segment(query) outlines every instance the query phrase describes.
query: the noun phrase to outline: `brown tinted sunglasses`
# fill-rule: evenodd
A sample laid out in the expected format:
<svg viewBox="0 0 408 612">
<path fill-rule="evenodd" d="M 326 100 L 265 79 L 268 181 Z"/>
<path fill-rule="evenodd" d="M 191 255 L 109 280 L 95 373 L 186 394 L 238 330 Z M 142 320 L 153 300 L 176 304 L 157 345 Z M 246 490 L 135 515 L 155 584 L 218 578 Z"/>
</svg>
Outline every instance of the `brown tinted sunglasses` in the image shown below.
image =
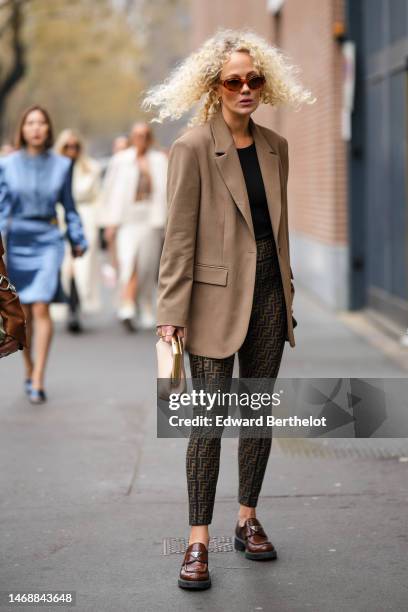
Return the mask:
<svg viewBox="0 0 408 612">
<path fill-rule="evenodd" d="M 74 150 L 78 151 L 82 148 L 81 147 L 79 143 L 68 143 L 63 146 L 63 150 Z"/>
<path fill-rule="evenodd" d="M 257 75 L 249 78 L 250 79 L 244 78 L 234 77 L 221 81 L 221 83 L 227 90 L 235 92 L 239 92 L 244 84 L 248 85 L 249 89 L 254 90 L 261 88 L 265 83 L 265 77 L 261 75 Z"/>
</svg>

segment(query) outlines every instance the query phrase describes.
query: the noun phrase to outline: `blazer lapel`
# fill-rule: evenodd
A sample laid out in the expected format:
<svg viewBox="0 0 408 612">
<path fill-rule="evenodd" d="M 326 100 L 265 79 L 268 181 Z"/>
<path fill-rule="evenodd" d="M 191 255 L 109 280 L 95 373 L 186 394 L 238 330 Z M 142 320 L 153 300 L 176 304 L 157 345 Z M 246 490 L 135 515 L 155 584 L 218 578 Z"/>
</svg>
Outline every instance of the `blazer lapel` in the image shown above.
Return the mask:
<svg viewBox="0 0 408 612">
<path fill-rule="evenodd" d="M 223 117 L 220 109 L 210 121 L 215 144 L 215 159 L 221 175 L 235 202 L 242 214 L 248 226 L 253 237 L 255 237 L 250 206 L 244 177 L 242 171 L 239 158 L 231 132 Z M 249 126 L 253 136 L 265 189 L 271 222 L 276 244 L 278 243 L 278 236 L 281 213 L 281 192 L 279 155 L 273 146 L 264 136 L 259 126 L 250 118 Z"/>
<path fill-rule="evenodd" d="M 220 110 L 210 121 L 215 144 L 215 160 L 221 175 L 233 199 L 243 216 L 248 226 L 253 237 L 255 237 L 249 201 L 244 177 L 242 171 L 239 158 L 231 132 L 223 117 Z"/>
</svg>

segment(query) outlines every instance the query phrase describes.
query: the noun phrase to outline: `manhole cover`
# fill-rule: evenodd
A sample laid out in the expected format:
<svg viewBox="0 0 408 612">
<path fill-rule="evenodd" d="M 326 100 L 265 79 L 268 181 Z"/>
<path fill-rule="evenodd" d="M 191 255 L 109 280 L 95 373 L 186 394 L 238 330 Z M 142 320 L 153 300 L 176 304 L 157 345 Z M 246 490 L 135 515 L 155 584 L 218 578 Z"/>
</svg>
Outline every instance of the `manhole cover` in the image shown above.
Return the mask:
<svg viewBox="0 0 408 612">
<path fill-rule="evenodd" d="M 163 538 L 163 555 L 180 554 L 184 554 L 188 546 L 188 540 L 185 538 Z M 233 547 L 232 538 L 228 536 L 216 536 L 210 538 L 208 552 L 212 553 L 229 552 L 233 551 Z"/>
</svg>

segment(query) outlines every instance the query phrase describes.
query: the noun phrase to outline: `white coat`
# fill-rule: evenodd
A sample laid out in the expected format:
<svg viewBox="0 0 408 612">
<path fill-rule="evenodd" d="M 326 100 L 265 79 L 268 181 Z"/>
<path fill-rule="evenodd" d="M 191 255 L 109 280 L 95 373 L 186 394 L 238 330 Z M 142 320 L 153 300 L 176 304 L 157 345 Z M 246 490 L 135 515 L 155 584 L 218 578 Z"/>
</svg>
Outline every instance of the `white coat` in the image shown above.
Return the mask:
<svg viewBox="0 0 408 612">
<path fill-rule="evenodd" d="M 120 226 L 126 217 L 126 211 L 133 206 L 139 177 L 139 169 L 136 158 L 136 147 L 131 147 L 114 155 L 109 162 L 103 186 L 101 204 L 99 224 L 103 227 Z M 166 202 L 167 157 L 163 152 L 151 149 L 146 152 L 152 183 L 152 189 L 150 210 L 148 222 L 151 228 L 161 229 L 165 227 L 167 206 Z"/>
</svg>

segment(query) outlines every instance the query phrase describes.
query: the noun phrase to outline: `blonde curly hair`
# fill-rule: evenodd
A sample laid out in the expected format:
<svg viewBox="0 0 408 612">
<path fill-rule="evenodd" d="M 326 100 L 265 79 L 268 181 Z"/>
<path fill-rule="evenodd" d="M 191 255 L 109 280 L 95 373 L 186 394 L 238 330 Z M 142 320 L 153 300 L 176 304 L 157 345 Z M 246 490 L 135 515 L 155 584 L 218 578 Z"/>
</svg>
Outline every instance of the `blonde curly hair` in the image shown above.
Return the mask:
<svg viewBox="0 0 408 612">
<path fill-rule="evenodd" d="M 220 29 L 195 52 L 188 56 L 170 75 L 164 82 L 148 90 L 142 104 L 143 110 L 150 110 L 155 106 L 158 110 L 158 115 L 151 120 L 161 123 L 165 118 L 178 119 L 196 105 L 198 107 L 188 126 L 205 123 L 218 111 L 220 103 L 216 89 L 223 66 L 233 51 L 245 51 L 249 53 L 257 70 L 267 78 L 261 92 L 260 103 L 274 105 L 287 103 L 298 108 L 303 103 L 313 104 L 316 100 L 308 90 L 304 89 L 297 79 L 299 68 L 291 63 L 291 59 L 278 48 L 272 45 L 249 29 L 236 30 Z"/>
</svg>

